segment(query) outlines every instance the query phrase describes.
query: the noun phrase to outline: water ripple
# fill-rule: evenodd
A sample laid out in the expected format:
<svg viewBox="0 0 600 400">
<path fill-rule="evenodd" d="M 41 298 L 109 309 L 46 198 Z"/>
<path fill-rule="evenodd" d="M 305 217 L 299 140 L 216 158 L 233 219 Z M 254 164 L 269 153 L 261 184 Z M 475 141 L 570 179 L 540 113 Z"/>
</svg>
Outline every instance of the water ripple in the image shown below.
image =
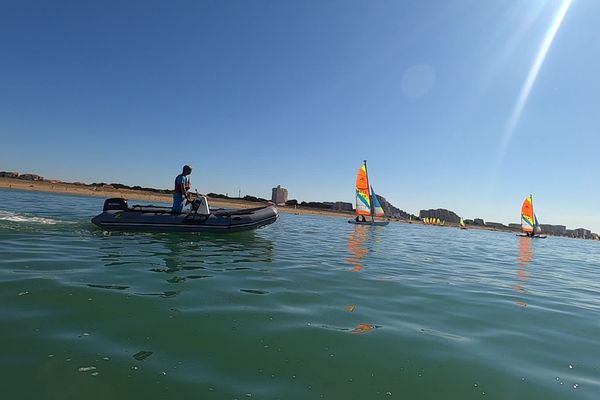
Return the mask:
<svg viewBox="0 0 600 400">
<path fill-rule="evenodd" d="M 167 398 L 177 388 L 178 397 L 227 398 L 443 398 L 562 398 L 595 399 L 600 390 L 600 353 L 596 344 L 600 331 L 600 283 L 595 276 L 600 267 L 600 247 L 594 242 L 552 238 L 542 241 L 523 241 L 511 234 L 391 223 L 388 227 L 354 226 L 337 217 L 282 215 L 278 222 L 255 232 L 234 235 L 105 233 L 91 225 L 88 219 L 101 208 L 102 200 L 0 191 L 0 322 L 12 329 L 3 329 L 0 338 L 5 345 L 1 359 L 8 397 L 33 398 Z"/>
</svg>

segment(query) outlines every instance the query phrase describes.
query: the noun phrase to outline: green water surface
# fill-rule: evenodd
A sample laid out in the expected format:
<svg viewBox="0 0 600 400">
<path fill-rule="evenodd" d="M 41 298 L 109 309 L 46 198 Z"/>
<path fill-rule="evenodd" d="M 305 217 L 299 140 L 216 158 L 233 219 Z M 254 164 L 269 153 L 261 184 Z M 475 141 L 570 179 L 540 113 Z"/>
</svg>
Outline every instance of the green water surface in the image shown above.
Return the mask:
<svg viewBox="0 0 600 400">
<path fill-rule="evenodd" d="M 355 226 L 339 218 L 282 214 L 276 223 L 254 232 L 227 235 L 183 234 L 105 233 L 88 221 L 102 209 L 102 199 L 1 190 L 0 195 L 0 371 L 4 399 L 466 399 L 600 399 L 600 243 L 552 237 L 536 241 L 504 233 L 393 223 L 386 227 Z"/>
</svg>

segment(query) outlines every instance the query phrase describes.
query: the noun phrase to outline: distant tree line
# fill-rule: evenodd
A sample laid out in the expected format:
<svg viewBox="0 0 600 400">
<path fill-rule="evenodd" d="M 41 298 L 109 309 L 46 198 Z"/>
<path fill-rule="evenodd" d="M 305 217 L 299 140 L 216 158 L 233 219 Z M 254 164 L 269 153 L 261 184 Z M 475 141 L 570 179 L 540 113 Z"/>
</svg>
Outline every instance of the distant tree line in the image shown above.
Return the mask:
<svg viewBox="0 0 600 400">
<path fill-rule="evenodd" d="M 268 200 L 263 198 L 247 195 L 241 198 L 236 197 L 232 197 L 225 195 L 211 192 L 207 194 L 207 197 L 212 198 L 226 199 L 233 200 L 243 200 L 253 202 L 267 202 Z"/>
<path fill-rule="evenodd" d="M 131 190 L 144 191 L 162 194 L 172 194 L 173 192 L 172 190 L 162 189 L 158 189 L 146 187 L 142 187 L 138 185 L 132 186 L 127 185 L 118 183 L 112 183 L 108 184 L 103 182 L 99 183 L 93 183 L 89 185 L 84 186 L 95 186 L 99 187 L 106 186 L 110 186 L 116 189 L 124 189 Z"/>
<path fill-rule="evenodd" d="M 300 202 L 296 199 L 286 201 L 286 206 L 298 206 L 310 208 L 321 209 L 327 210 L 331 209 L 331 204 L 320 202 Z M 240 199 L 247 201 L 254 202 L 259 202 L 263 203 L 268 201 L 268 199 L 247 195 Z M 234 200 L 238 200 L 241 198 L 235 197 L 230 197 L 226 195 L 215 193 L 208 193 L 207 196 L 211 198 L 227 199 Z"/>
<path fill-rule="evenodd" d="M 301 201 L 300 206 L 309 208 L 324 209 L 331 209 L 331 205 L 326 204 L 321 202 L 302 202 Z"/>
<path fill-rule="evenodd" d="M 286 206 L 298 206 L 310 208 L 321 209 L 330 210 L 331 208 L 331 203 L 315 202 L 299 202 L 295 199 L 292 199 L 285 202 Z"/>
</svg>

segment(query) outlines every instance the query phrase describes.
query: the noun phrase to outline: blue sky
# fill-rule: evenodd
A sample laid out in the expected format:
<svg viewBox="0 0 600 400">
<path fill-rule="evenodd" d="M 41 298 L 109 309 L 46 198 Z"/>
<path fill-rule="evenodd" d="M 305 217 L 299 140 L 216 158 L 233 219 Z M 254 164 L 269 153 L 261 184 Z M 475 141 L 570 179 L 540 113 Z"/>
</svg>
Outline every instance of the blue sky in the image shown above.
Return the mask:
<svg viewBox="0 0 600 400">
<path fill-rule="evenodd" d="M 168 188 L 184 163 L 193 165 L 192 186 L 202 192 L 238 193 L 269 196 L 271 187 L 280 184 L 288 189 L 292 198 L 309 201 L 353 201 L 355 174 L 363 158 L 368 160 L 371 182 L 377 191 L 401 209 L 415 213 L 424 208 L 450 208 L 466 218 L 481 217 L 489 221 L 518 222 L 520 204 L 525 196 L 533 192 L 540 221 L 600 231 L 598 151 L 600 147 L 600 24 L 600 1 L 576 0 L 333 1 L 72 1 L 50 2 L 4 1 L 0 15 L 0 169 L 39 173 L 45 177 L 74 181 L 99 181 Z"/>
</svg>

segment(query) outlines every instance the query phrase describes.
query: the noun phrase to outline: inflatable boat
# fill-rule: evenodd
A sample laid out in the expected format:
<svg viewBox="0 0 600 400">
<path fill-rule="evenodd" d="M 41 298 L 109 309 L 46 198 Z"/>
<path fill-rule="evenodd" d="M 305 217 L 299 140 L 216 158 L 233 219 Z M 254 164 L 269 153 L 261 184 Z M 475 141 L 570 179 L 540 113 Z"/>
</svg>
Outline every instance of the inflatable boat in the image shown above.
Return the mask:
<svg viewBox="0 0 600 400">
<path fill-rule="evenodd" d="M 179 214 L 173 213 L 170 207 L 164 207 L 149 205 L 137 205 L 129 206 L 126 199 L 120 198 L 112 198 L 105 201 L 102 213 L 94 217 L 91 222 L 104 230 L 131 231 L 170 232 L 205 232 L 222 233 L 252 230 L 275 222 L 278 216 L 278 211 L 276 207 L 269 205 L 254 208 L 240 209 L 225 209 L 221 208 L 209 210 L 206 198 L 202 197 L 193 202 L 191 211 Z"/>
</svg>

